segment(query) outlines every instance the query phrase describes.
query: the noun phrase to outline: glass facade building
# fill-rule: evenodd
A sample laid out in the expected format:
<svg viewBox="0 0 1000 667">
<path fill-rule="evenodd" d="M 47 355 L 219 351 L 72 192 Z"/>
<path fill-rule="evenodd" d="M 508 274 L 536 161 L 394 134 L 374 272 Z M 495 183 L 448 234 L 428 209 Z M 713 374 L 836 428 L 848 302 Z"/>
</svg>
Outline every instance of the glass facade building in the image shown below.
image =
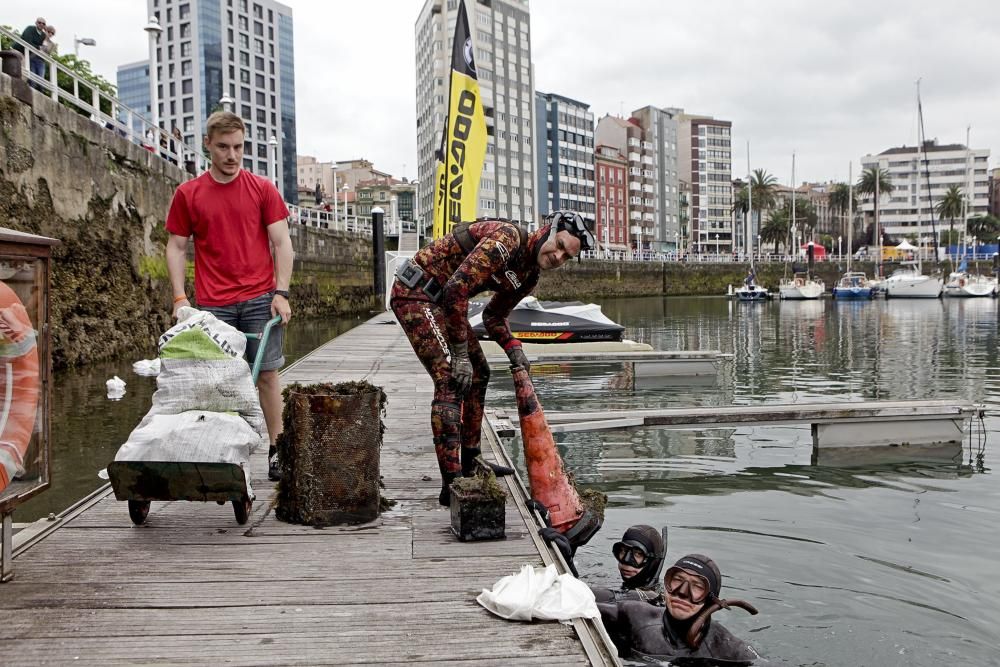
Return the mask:
<svg viewBox="0 0 1000 667">
<path fill-rule="evenodd" d="M 137 62 L 119 66 L 117 73 L 117 81 L 118 97 L 124 105 L 147 118 L 151 118 L 149 68 L 148 60 Z M 141 135 L 142 131 L 141 124 L 138 119 L 133 119 L 133 129 Z M 125 117 L 123 113 L 120 119 L 125 123 Z"/>
<path fill-rule="evenodd" d="M 177 126 L 189 145 L 200 145 L 206 120 L 210 114 L 223 108 L 223 98 L 233 99 L 231 110 L 243 119 L 247 127 L 244 155 L 244 168 L 275 181 L 287 202 L 297 203 L 293 19 L 291 8 L 272 0 L 147 0 L 147 10 L 160 21 L 163 31 L 157 44 L 158 94 L 161 125 L 168 133 Z M 277 162 L 277 169 L 272 168 L 272 158 Z M 269 141 L 276 138 L 276 147 Z"/>
</svg>

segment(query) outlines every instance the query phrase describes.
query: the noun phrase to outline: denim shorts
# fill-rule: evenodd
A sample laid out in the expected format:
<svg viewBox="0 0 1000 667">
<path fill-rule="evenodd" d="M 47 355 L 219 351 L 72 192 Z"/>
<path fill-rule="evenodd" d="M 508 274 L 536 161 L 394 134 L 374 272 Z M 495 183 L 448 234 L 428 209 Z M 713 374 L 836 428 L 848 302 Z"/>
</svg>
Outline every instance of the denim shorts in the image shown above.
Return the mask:
<svg viewBox="0 0 1000 667">
<path fill-rule="evenodd" d="M 202 310 L 213 313 L 218 319 L 236 328 L 244 333 L 261 334 L 267 322 L 272 318 L 270 307 L 275 292 L 271 291 L 258 297 L 226 306 L 197 306 Z M 284 364 L 283 347 L 285 327 L 279 324 L 271 327 L 260 371 L 279 370 Z M 247 338 L 246 358 L 251 365 L 256 356 L 259 345 L 259 339 Z"/>
</svg>

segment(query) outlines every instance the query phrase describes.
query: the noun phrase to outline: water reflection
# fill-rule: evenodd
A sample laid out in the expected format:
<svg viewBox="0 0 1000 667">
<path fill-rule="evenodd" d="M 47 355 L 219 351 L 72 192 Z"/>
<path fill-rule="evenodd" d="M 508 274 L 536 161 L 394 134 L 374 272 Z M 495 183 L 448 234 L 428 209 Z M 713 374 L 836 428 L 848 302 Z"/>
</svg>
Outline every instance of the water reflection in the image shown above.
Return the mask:
<svg viewBox="0 0 1000 667">
<path fill-rule="evenodd" d="M 612 585 L 616 575 L 609 547 L 631 524 L 670 525 L 670 557 L 697 551 L 715 557 L 725 575 L 724 594 L 756 601 L 763 612 L 758 618 L 726 613 L 718 618 L 732 630 L 752 640 L 773 664 L 842 664 L 903 665 L 994 664 L 999 643 L 991 620 L 1000 617 L 1000 586 L 992 576 L 1000 498 L 986 461 L 977 466 L 975 448 L 937 452 L 883 451 L 880 459 L 860 458 L 858 453 L 815 452 L 808 426 L 740 426 L 736 428 L 676 430 L 647 428 L 556 435 L 560 452 L 579 483 L 603 490 L 610 498 L 604 529 L 576 556 L 583 578 Z M 716 299 L 657 298 L 607 301 L 604 311 L 627 327 L 626 335 L 660 349 L 717 350 L 735 355 L 711 383 L 669 378 L 654 386 L 630 386 L 620 366 L 556 369 L 535 379 L 546 412 L 743 404 L 961 398 L 996 407 L 1000 399 L 997 301 L 990 299 L 782 302 L 747 305 Z M 488 400 L 493 405 L 514 406 L 508 378 L 497 377 Z M 995 444 L 1000 421 L 989 415 L 982 426 Z M 515 441 L 509 449 L 521 466 L 520 445 Z"/>
</svg>

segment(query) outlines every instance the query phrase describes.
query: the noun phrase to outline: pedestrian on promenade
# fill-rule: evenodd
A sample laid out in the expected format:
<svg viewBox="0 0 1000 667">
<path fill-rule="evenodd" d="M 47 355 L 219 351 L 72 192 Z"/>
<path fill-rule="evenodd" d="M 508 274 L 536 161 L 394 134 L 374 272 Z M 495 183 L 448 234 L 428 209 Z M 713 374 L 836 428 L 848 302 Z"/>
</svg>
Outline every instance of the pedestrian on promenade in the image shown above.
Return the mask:
<svg viewBox="0 0 1000 667">
<path fill-rule="evenodd" d="M 247 357 L 253 360 L 258 353 L 263 354 L 258 381 L 258 392 L 269 435 L 269 477 L 275 481 L 280 475 L 275 453 L 275 440 L 281 429 L 282 398 L 278 371 L 284 363 L 283 348 L 285 326 L 291 317 L 288 292 L 292 272 L 293 254 L 287 220 L 289 213 L 280 194 L 270 180 L 242 170 L 245 126 L 240 116 L 222 110 L 211 115 L 207 122 L 204 144 L 210 155 L 211 166 L 207 172 L 180 185 L 171 202 L 166 224 L 169 235 L 166 248 L 167 268 L 174 295 L 173 314 L 181 307 L 191 305 L 185 290 L 186 254 L 189 238 L 194 237 L 195 263 L 195 295 L 198 306 L 245 333 L 261 333 L 267 321 L 280 314 L 282 326 L 272 329 L 266 348 L 258 352 L 258 340 L 247 340 Z"/>
<path fill-rule="evenodd" d="M 43 44 L 46 38 L 46 21 L 43 17 L 38 17 L 35 23 L 26 27 L 21 34 L 21 39 L 32 47 L 41 50 Z M 25 53 L 26 49 L 19 43 L 15 45 L 15 49 L 26 55 L 29 62 L 29 69 L 31 73 L 41 78 L 45 76 L 45 61 L 40 57 L 31 53 Z M 34 82 L 29 83 L 41 91 L 40 86 Z"/>
<path fill-rule="evenodd" d="M 644 601 L 628 600 L 597 603 L 604 625 L 617 647 L 621 657 L 670 661 L 684 658 L 704 664 L 749 665 L 760 657 L 751 646 L 711 619 L 712 614 L 722 608 L 739 607 L 756 614 L 754 606 L 740 600 L 720 600 L 721 572 L 712 559 L 700 554 L 692 554 L 683 557 L 667 570 L 664 578 L 665 606 L 660 608 Z"/>
<path fill-rule="evenodd" d="M 447 507 L 450 503 L 449 485 L 457 477 L 471 474 L 480 451 L 481 424 L 489 373 L 488 363 L 468 321 L 468 298 L 488 290 L 495 292 L 482 314 L 489 337 L 504 349 L 512 365 L 531 368 L 519 342 L 511 333 L 507 320 L 512 309 L 537 286 L 540 271 L 558 268 L 569 259 L 595 247 L 594 237 L 579 214 L 565 210 L 551 214 L 539 231 L 530 233 L 511 221 L 492 219 L 456 225 L 450 233 L 424 248 L 398 270 L 389 303 L 422 364 L 434 381 L 431 420 L 435 450 L 442 480 L 439 502 Z M 497 474 L 512 474 L 511 468 L 491 465 Z"/>
<path fill-rule="evenodd" d="M 57 54 L 57 49 L 58 45 L 54 40 L 56 30 L 54 26 L 47 23 L 45 29 L 45 37 L 40 49 L 47 55 L 51 56 Z"/>
</svg>

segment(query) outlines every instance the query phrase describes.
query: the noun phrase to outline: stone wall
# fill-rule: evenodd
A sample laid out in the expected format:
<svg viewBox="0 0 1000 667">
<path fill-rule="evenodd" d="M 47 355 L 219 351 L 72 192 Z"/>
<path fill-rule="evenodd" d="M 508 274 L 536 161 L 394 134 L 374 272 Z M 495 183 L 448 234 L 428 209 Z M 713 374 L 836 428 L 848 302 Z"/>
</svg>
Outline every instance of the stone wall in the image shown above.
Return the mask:
<svg viewBox="0 0 1000 667">
<path fill-rule="evenodd" d="M 57 368 L 125 354 L 150 354 L 160 333 L 169 325 L 171 296 L 164 262 L 165 218 L 174 189 L 186 177 L 180 169 L 62 105 L 27 88 L 23 82 L 0 74 L 0 226 L 61 239 L 62 244 L 54 249 L 52 285 L 52 322 L 53 360 Z M 354 312 L 371 307 L 371 241 L 313 229 L 297 228 L 293 237 L 297 258 L 292 287 L 293 305 L 297 313 L 317 315 Z"/>
</svg>

